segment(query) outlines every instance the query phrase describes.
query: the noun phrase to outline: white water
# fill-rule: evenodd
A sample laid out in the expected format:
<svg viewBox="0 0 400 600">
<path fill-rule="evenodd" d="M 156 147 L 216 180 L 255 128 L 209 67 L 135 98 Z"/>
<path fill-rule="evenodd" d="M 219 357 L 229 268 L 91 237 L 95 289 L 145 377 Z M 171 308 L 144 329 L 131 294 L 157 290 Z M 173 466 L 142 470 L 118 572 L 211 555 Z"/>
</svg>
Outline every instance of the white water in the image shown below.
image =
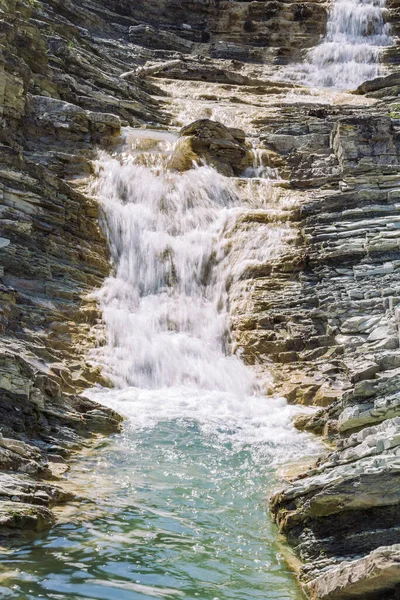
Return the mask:
<svg viewBox="0 0 400 600">
<path fill-rule="evenodd" d="M 245 393 L 251 389 L 252 377 L 239 360 L 233 357 L 227 358 L 224 353 L 227 324 L 225 281 L 218 276 L 218 265 L 224 253 L 224 243 L 218 243 L 231 215 L 228 206 L 233 207 L 235 196 L 230 182 L 208 167 L 202 167 L 182 175 L 152 172 L 149 168 L 137 165 L 128 156 L 122 165 L 119 160 L 104 156 L 99 165 L 99 192 L 106 214 L 107 230 L 116 271 L 106 282 L 100 294 L 108 336 L 108 345 L 101 353 L 105 367 L 119 387 L 131 386 L 149 389 L 184 386 Z"/>
<path fill-rule="evenodd" d="M 333 87 L 339 89 L 353 89 L 357 87 L 363 82 L 381 75 L 383 71 L 380 60 L 382 49 L 392 44 L 392 39 L 390 35 L 390 27 L 385 21 L 385 0 L 333 0 L 328 17 L 327 32 L 322 42 L 310 51 L 304 63 L 290 68 L 288 72 L 289 77 L 313 87 Z"/>
<path fill-rule="evenodd" d="M 247 211 L 263 212 L 270 184 L 267 179 L 264 195 L 262 179 L 244 179 L 237 183 L 204 166 L 184 174 L 170 173 L 167 166 L 174 135 L 127 130 L 128 150 L 114 157 L 101 154 L 92 188 L 101 203 L 114 265 L 114 274 L 108 278 L 98 295 L 103 311 L 107 338 L 92 357 L 112 378 L 116 388 L 91 390 L 90 396 L 126 415 L 124 434 L 107 440 L 77 466 L 87 494 L 97 504 L 79 503 L 80 521 L 57 527 L 51 534 L 2 558 L 0 566 L 0 596 L 17 600 L 91 598 L 102 600 L 150 600 L 155 597 L 166 600 L 176 597 L 205 600 L 300 600 L 301 594 L 292 575 L 285 566 L 276 543 L 276 531 L 265 510 L 266 494 L 276 480 L 274 463 L 316 451 L 307 436 L 297 433 L 289 423 L 294 411 L 283 399 L 258 396 L 255 378 L 238 357 L 230 355 L 228 316 L 228 286 L 249 266 L 277 254 L 287 232 L 278 225 L 263 224 L 258 237 L 240 218 Z M 248 203 L 251 187 L 256 192 Z"/>
<path fill-rule="evenodd" d="M 115 157 L 103 153 L 97 164 L 97 176 L 92 185 L 92 193 L 98 197 L 104 210 L 104 224 L 108 237 L 115 269 L 98 294 L 103 311 L 107 340 L 94 354 L 93 361 L 102 365 L 116 386 L 115 390 L 101 390 L 99 399 L 127 415 L 138 428 L 153 427 L 159 422 L 183 419 L 197 422 L 204 430 L 222 435 L 229 430 L 232 439 L 241 443 L 266 442 L 279 446 L 287 459 L 288 447 L 295 454 L 306 441 L 289 426 L 294 410 L 282 398 L 266 399 L 257 395 L 255 376 L 238 357 L 230 354 L 228 307 L 228 286 L 250 265 L 274 255 L 288 231 L 266 226 L 259 230 L 263 240 L 245 231 L 239 244 L 233 244 L 232 236 L 238 217 L 244 210 L 234 182 L 205 165 L 182 174 L 168 171 L 167 164 L 172 145 L 171 134 L 129 131 L 130 150 Z"/>
</svg>

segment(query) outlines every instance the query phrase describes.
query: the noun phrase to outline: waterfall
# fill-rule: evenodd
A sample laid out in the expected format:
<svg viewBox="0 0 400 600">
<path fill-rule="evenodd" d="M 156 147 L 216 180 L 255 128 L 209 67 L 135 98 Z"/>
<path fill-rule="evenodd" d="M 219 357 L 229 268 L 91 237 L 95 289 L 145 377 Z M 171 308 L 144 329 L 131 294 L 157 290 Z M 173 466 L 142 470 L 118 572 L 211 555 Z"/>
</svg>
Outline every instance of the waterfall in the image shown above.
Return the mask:
<svg viewBox="0 0 400 600">
<path fill-rule="evenodd" d="M 265 513 L 266 494 L 276 482 L 276 464 L 319 451 L 306 434 L 296 432 L 290 420 L 297 411 L 282 398 L 260 396 L 252 371 L 232 351 L 229 336 L 229 291 L 247 268 L 264 262 L 281 250 L 291 225 L 262 223 L 256 231 L 242 220 L 246 213 L 276 210 L 269 180 L 256 177 L 263 174 L 261 155 L 255 157 L 254 170 L 236 182 L 203 165 L 184 173 L 171 172 L 167 167 L 176 136 L 165 132 L 126 130 L 126 145 L 113 156 L 101 152 L 91 187 L 103 210 L 102 225 L 108 237 L 113 271 L 96 294 L 104 315 L 98 334 L 106 337 L 91 357 L 113 381 L 115 387 L 90 390 L 85 393 L 127 417 L 123 434 L 101 442 L 75 469 L 88 497 L 96 499 L 96 508 L 89 502 L 79 503 L 79 521 L 38 540 L 28 554 L 25 548 L 7 564 L 15 589 L 29 597 L 148 599 L 211 598 L 222 600 L 300 600 L 302 595 L 280 556 L 275 529 Z"/>
<path fill-rule="evenodd" d="M 228 292 L 230 283 L 241 276 L 244 270 L 273 256 L 279 251 L 288 233 L 286 224 L 281 228 L 264 225 L 258 233 L 243 231 L 239 244 L 240 250 L 232 248 L 232 235 L 238 236 L 237 222 L 244 209 L 246 177 L 239 189 L 233 181 L 207 166 L 200 166 L 184 173 L 170 172 L 168 162 L 173 144 L 170 133 L 129 131 L 130 145 L 127 151 L 114 156 L 100 154 L 91 191 L 100 201 L 103 211 L 103 226 L 108 237 L 114 269 L 97 295 L 102 310 L 107 340 L 92 355 L 93 361 L 101 366 L 116 387 L 113 391 L 105 390 L 105 400 L 144 426 L 163 419 L 186 418 L 199 422 L 206 427 L 232 427 L 242 440 L 265 435 L 269 441 L 277 436 L 282 444 L 289 434 L 287 428 L 271 431 L 272 411 L 277 411 L 276 422 L 287 424 L 293 409 L 282 399 L 269 399 L 268 403 L 258 395 L 255 375 L 230 349 Z M 264 188 L 270 193 L 269 181 Z M 257 160 L 256 171 L 262 170 Z"/>
<path fill-rule="evenodd" d="M 314 87 L 332 87 L 338 89 L 353 89 L 357 87 L 363 82 L 374 78 L 380 75 L 382 71 L 380 60 L 382 48 L 392 44 L 389 24 L 384 22 L 385 0 L 333 0 L 328 16 L 327 31 L 325 36 L 321 43 L 309 51 L 305 63 L 288 69 L 288 77 Z"/>
<path fill-rule="evenodd" d="M 97 193 L 102 202 L 105 216 L 105 225 L 115 267 L 115 273 L 108 278 L 100 293 L 108 339 L 107 347 L 100 349 L 101 360 L 117 387 L 131 386 L 152 389 L 163 387 L 180 386 L 246 392 L 250 390 L 252 377 L 237 357 L 226 357 L 227 330 L 227 291 L 226 282 L 219 266 L 224 255 L 224 243 L 219 243 L 221 234 L 235 209 L 237 198 L 231 182 L 209 167 L 204 166 L 181 175 L 158 169 L 157 165 L 147 166 L 138 164 L 136 155 L 126 155 L 123 160 L 103 155 L 98 164 Z"/>
</svg>

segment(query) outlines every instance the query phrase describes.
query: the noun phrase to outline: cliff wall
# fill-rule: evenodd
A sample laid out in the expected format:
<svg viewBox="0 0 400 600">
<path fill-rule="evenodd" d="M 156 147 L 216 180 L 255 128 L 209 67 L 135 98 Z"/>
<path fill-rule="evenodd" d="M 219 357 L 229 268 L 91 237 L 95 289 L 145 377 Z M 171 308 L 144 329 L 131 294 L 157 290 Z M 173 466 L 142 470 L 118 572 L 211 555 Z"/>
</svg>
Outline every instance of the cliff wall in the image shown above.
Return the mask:
<svg viewBox="0 0 400 600">
<path fill-rule="evenodd" d="M 146 3 L 123 0 L 0 0 L 1 22 L 0 104 L 1 109 L 0 320 L 0 499 L 0 534 L 45 528 L 54 521 L 48 507 L 69 497 L 53 482 L 65 466 L 65 458 L 91 435 L 118 430 L 120 417 L 76 395 L 103 377 L 84 360 L 88 347 L 96 343 L 91 330 L 101 317 L 89 294 L 110 271 L 106 242 L 98 226 L 98 206 L 79 186 L 98 147 L 113 148 L 123 125 L 161 127 L 182 121 L 181 107 L 194 98 L 206 115 L 242 115 L 246 134 L 258 139 L 266 157 L 281 175 L 273 190 L 281 202 L 271 225 L 285 227 L 289 233 L 280 253 L 243 273 L 230 286 L 233 342 L 248 363 L 274 376 L 269 391 L 285 394 L 289 401 L 321 408 L 315 415 L 298 418 L 297 427 L 326 436 L 333 449 L 309 472 L 292 481 L 272 499 L 271 508 L 280 527 L 302 564 L 298 574 L 311 598 L 394 598 L 400 581 L 398 554 L 399 529 L 400 363 L 399 337 L 400 261 L 398 232 L 400 125 L 397 44 L 384 54 L 392 77 L 360 87 L 357 95 L 312 95 L 301 89 L 295 100 L 289 95 L 293 85 L 276 81 L 280 66 L 299 59 L 326 32 L 327 4 L 322 2 L 229 2 L 213 0 L 154 0 Z M 252 235 L 265 225 L 265 217 L 255 214 L 243 227 Z M 398 23 L 398 6 L 391 0 L 388 15 L 396 39 Z"/>
<path fill-rule="evenodd" d="M 0 468 L 3 474 L 0 495 L 0 530 L 4 536 L 20 530 L 38 530 L 51 524 L 53 517 L 49 509 L 53 504 L 66 499 L 66 494 L 52 483 L 66 467 L 65 458 L 93 434 L 117 431 L 121 420 L 118 415 L 76 395 L 96 382 L 104 382 L 100 372 L 86 363 L 83 357 L 89 346 L 96 343 L 90 330 L 100 317 L 96 304 L 86 296 L 100 285 L 109 272 L 109 259 L 106 241 L 98 225 L 98 208 L 96 202 L 79 191 L 79 178 L 89 172 L 93 149 L 99 145 L 109 146 L 120 132 L 122 121 L 136 125 L 146 120 L 164 121 L 144 82 L 129 83 L 119 78 L 121 68 L 117 58 L 111 57 L 83 27 L 68 20 L 68 3 L 12 2 L 0 2 L 1 11 L 0 134 L 1 169 L 0 174 L 1 205 L 0 224 L 1 283 L 0 292 Z M 69 9 L 89 26 L 107 27 L 88 11 L 70 5 Z"/>
</svg>

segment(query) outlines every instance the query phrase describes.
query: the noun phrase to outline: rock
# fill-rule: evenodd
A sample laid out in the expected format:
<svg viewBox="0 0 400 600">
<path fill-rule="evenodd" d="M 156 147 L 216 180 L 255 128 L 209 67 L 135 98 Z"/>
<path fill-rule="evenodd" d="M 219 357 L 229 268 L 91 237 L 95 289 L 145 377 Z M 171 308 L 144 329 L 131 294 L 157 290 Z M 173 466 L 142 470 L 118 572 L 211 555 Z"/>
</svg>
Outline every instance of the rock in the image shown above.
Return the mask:
<svg viewBox="0 0 400 600">
<path fill-rule="evenodd" d="M 400 584 L 400 545 L 379 547 L 364 558 L 347 563 L 343 563 L 336 568 L 331 570 L 312 581 L 305 586 L 305 591 L 312 600 L 342 600 L 360 598 L 384 598 L 384 592 L 392 589 Z"/>
<path fill-rule="evenodd" d="M 169 163 L 169 167 L 174 170 L 183 171 L 189 170 L 193 168 L 196 164 L 201 164 L 201 160 L 199 156 L 194 152 L 192 145 L 192 140 L 188 137 L 184 137 L 179 140 L 174 149 L 174 151 Z"/>
<path fill-rule="evenodd" d="M 342 394 L 342 390 L 334 389 L 325 386 L 321 386 L 315 395 L 313 404 L 316 406 L 325 407 L 332 405 L 337 399 L 341 397 Z"/>
<path fill-rule="evenodd" d="M 394 86 L 400 86 L 400 73 L 396 72 L 384 77 L 379 77 L 372 80 L 367 81 L 362 84 L 355 90 L 354 94 L 366 94 L 387 88 L 391 88 Z"/>
<path fill-rule="evenodd" d="M 399 158 L 396 119 L 388 117 L 388 110 L 364 109 L 351 115 L 329 113 L 324 119 L 323 134 L 315 138 L 315 118 L 286 107 L 285 121 L 275 125 L 272 120 L 260 125 L 266 146 L 279 154 L 283 162 L 280 172 L 291 182 L 300 206 L 301 240 L 294 235 L 285 250 L 270 263 L 269 273 L 230 287 L 231 307 L 240 307 L 240 295 L 246 295 L 246 310 L 236 312 L 233 327 L 234 339 L 250 365 L 266 359 L 275 378 L 275 391 L 297 398 L 297 389 L 304 383 L 317 389 L 311 402 L 316 403 L 320 394 L 327 406 L 315 414 L 299 416 L 294 423 L 299 429 L 325 435 L 331 445 L 314 467 L 293 480 L 271 498 L 271 509 L 282 532 L 303 564 L 297 573 L 311 597 L 344 598 L 395 598 L 395 581 L 388 583 L 389 592 L 373 584 L 374 570 L 367 570 L 358 597 L 349 580 L 327 593 L 323 585 L 338 574 L 338 564 L 365 560 L 378 547 L 397 543 L 400 525 L 400 500 L 397 496 L 399 447 L 398 417 L 400 413 L 397 400 L 400 387 L 397 362 L 399 357 L 397 305 L 399 301 L 399 289 L 396 194 L 391 195 L 398 185 L 397 165 Z M 294 269 L 283 275 L 288 260 Z M 312 587 L 320 577 L 321 587 Z"/>
<path fill-rule="evenodd" d="M 162 29 L 196 42 L 210 52 L 211 56 L 221 59 L 254 60 L 264 63 L 276 61 L 277 64 L 285 64 L 289 61 L 299 59 L 301 50 L 317 44 L 326 27 L 326 9 L 321 3 L 295 3 L 288 5 L 242 2 L 216 2 L 212 0 L 191 0 L 184 2 L 173 2 L 157 1 L 150 5 L 134 4 L 124 0 L 124 8 L 127 14 L 131 15 L 140 23 L 159 23 Z M 202 47 L 200 53 L 205 53 Z"/>
<path fill-rule="evenodd" d="M 40 130 L 42 136 L 46 134 L 51 137 L 52 145 L 60 138 L 65 146 L 66 140 L 74 142 L 75 146 L 80 140 L 84 141 L 87 136 L 92 143 L 102 142 L 104 146 L 119 135 L 121 130 L 121 121 L 119 117 L 112 114 L 91 112 L 73 104 L 44 96 L 30 96 L 27 102 L 27 119 L 34 122 L 36 127 Z"/>
<path fill-rule="evenodd" d="M 202 81 L 245 86 L 264 86 L 271 85 L 271 82 L 265 81 L 240 74 L 235 70 L 226 68 L 218 67 L 210 61 L 204 60 L 200 61 L 186 58 L 184 61 L 180 59 L 168 61 L 164 63 L 142 67 L 136 72 L 139 77 L 147 77 L 168 78 L 181 80 Z M 274 83 L 278 88 L 287 89 L 285 84 Z"/>
<path fill-rule="evenodd" d="M 180 140 L 169 164 L 170 168 L 183 171 L 192 168 L 194 162 L 198 164 L 204 163 L 213 167 L 225 176 L 241 175 L 251 163 L 251 153 L 245 142 L 245 135 L 243 131 L 226 127 L 220 123 L 206 119 L 201 119 L 183 128 L 180 132 Z"/>
<path fill-rule="evenodd" d="M 96 50 L 89 35 L 73 21 L 82 17 L 82 13 L 63 4 L 64 16 L 60 26 L 58 1 L 46 4 L 4 0 L 0 5 L 3 26 L 1 51 L 0 108 L 2 117 L 0 187 L 0 421 L 1 425 L 0 448 L 0 536 L 45 530 L 54 522 L 51 507 L 72 497 L 60 488 L 48 482 L 61 475 L 66 466 L 51 470 L 48 454 L 56 446 L 66 459 L 93 435 L 119 431 L 122 418 L 91 401 L 83 402 L 76 394 L 105 379 L 86 363 L 84 356 L 94 341 L 87 321 L 90 312 L 92 322 L 99 318 L 99 310 L 83 300 L 87 292 L 98 286 L 109 271 L 109 257 L 106 241 L 98 225 L 98 211 L 93 209 L 93 201 L 71 185 L 70 178 L 90 172 L 90 162 L 98 145 L 109 146 L 119 137 L 122 120 L 137 124 L 137 117 L 145 120 L 158 113 L 148 93 L 156 88 L 134 78 L 128 83 L 122 80 L 111 56 Z M 40 20 L 31 16 L 36 9 L 40 14 Z M 84 12 L 91 23 L 90 11 Z"/>
<path fill-rule="evenodd" d="M 51 511 L 44 507 L 24 503 L 20 504 L 13 502 L 3 502 L 0 502 L 0 536 L 10 537 L 23 534 L 36 534 L 48 530 L 53 526 L 55 519 Z"/>
<path fill-rule="evenodd" d="M 178 66 L 182 64 L 182 59 L 175 59 L 161 63 L 157 63 L 150 66 L 139 67 L 138 69 L 121 74 L 121 78 L 129 80 L 132 79 L 135 81 L 137 77 L 143 78 L 149 76 L 155 76 L 160 73 L 164 71 L 167 73 L 169 69 L 177 65 Z"/>
<path fill-rule="evenodd" d="M 170 32 L 143 23 L 143 24 L 132 26 L 129 29 L 129 40 L 135 44 L 142 45 L 149 48 L 178 51 L 179 52 L 190 53 L 193 47 L 193 43 Z"/>
<path fill-rule="evenodd" d="M 375 362 L 371 361 L 372 362 L 368 362 L 357 364 L 352 363 L 351 368 L 351 372 L 350 381 L 355 384 L 360 381 L 372 379 L 376 375 L 379 370 L 379 366 Z"/>
</svg>

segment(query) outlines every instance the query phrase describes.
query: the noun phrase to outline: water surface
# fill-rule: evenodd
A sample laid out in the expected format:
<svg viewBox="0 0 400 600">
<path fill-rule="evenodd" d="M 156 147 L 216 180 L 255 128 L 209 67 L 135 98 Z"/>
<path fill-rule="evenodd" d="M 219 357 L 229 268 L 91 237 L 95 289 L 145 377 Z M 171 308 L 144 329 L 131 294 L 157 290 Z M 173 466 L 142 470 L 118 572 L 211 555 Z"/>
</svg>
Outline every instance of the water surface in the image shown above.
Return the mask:
<svg viewBox="0 0 400 600">
<path fill-rule="evenodd" d="M 212 600 L 249 599 L 278 600 L 299 600 L 301 596 L 294 578 L 283 561 L 278 548 L 276 531 L 266 512 L 266 495 L 274 481 L 274 459 L 306 450 L 297 435 L 287 433 L 285 419 L 275 405 L 270 418 L 272 442 L 241 443 L 234 429 L 211 433 L 210 428 L 188 421 L 163 421 L 150 428 L 128 427 L 123 435 L 112 440 L 79 465 L 88 495 L 95 503 L 84 501 L 70 523 L 56 527 L 49 535 L 18 548 L 2 557 L 0 573 L 0 597 L 22 600 L 42 598 L 55 599 L 143 600 L 150 598 L 178 598 Z"/>
</svg>

